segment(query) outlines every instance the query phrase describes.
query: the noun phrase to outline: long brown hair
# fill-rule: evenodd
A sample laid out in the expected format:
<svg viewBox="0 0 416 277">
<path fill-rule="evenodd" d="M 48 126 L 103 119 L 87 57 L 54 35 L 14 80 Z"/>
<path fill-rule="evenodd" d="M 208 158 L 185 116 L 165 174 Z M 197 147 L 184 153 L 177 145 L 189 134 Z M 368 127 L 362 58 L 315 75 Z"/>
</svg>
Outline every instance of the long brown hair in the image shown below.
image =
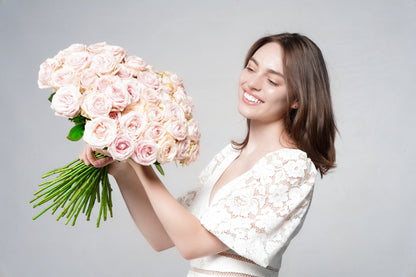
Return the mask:
<svg viewBox="0 0 416 277">
<path fill-rule="evenodd" d="M 247 65 L 250 59 L 259 48 L 268 43 L 274 42 L 279 44 L 283 50 L 283 68 L 288 91 L 287 111 L 284 117 L 285 130 L 291 139 L 295 142 L 297 147 L 306 153 L 320 173 L 321 177 L 328 172 L 328 170 L 335 167 L 335 160 L 336 156 L 334 144 L 335 137 L 337 130 L 334 118 L 331 100 L 329 79 L 328 74 L 323 56 L 317 45 L 307 37 L 296 33 L 282 33 L 261 38 L 255 42 L 249 50 L 245 60 L 244 66 Z M 248 131 L 245 139 L 240 143 L 232 141 L 234 147 L 241 150 L 247 145 L 249 137 L 250 127 L 250 120 L 247 120 Z M 291 104 L 298 101 L 298 109 L 291 108 Z"/>
</svg>

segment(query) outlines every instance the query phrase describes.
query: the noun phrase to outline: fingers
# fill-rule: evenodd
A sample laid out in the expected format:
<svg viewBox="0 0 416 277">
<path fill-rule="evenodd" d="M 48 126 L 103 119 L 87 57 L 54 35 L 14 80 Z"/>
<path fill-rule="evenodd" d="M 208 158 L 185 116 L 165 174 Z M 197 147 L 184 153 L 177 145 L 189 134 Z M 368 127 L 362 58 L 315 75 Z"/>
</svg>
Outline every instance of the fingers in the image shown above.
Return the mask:
<svg viewBox="0 0 416 277">
<path fill-rule="evenodd" d="M 110 157 L 103 157 L 105 158 L 97 159 L 93 162 L 92 163 L 93 166 L 99 168 L 99 167 L 103 167 L 113 162 L 114 160 Z"/>
</svg>

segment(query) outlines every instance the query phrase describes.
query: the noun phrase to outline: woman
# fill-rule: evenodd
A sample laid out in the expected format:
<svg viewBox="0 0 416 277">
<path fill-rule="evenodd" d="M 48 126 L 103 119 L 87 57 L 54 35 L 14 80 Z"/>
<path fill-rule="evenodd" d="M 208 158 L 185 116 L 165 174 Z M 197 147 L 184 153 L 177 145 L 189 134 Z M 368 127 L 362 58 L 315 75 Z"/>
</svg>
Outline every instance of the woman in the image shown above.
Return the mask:
<svg viewBox="0 0 416 277">
<path fill-rule="evenodd" d="M 191 269 L 187 276 L 277 276 L 283 252 L 301 227 L 310 204 L 317 170 L 322 175 L 335 166 L 334 140 L 336 131 L 331 102 L 328 76 L 321 52 L 317 46 L 305 36 L 286 33 L 261 38 L 249 50 L 239 81 L 239 112 L 247 119 L 248 131 L 245 140 L 241 143 L 233 142 L 218 153 L 200 175 L 198 188 L 177 200 L 168 192 L 151 167 L 141 166 L 130 159 L 126 162 L 114 162 L 110 157 L 96 160 L 90 147 L 86 146 L 80 157 L 85 163 L 100 167 L 110 164 L 109 173 L 114 176 L 135 223 L 152 247 L 159 251 L 175 246 L 184 258 L 191 260 Z"/>
</svg>

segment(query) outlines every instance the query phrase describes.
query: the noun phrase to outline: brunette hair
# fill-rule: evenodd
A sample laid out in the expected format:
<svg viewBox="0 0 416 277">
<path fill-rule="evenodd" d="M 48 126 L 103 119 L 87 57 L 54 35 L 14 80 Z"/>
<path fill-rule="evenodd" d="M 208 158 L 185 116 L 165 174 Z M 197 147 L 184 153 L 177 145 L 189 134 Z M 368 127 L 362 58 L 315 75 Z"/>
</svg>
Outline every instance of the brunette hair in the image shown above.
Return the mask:
<svg viewBox="0 0 416 277">
<path fill-rule="evenodd" d="M 284 119 L 285 130 L 289 136 L 296 144 L 299 149 L 305 152 L 312 161 L 322 177 L 330 169 L 335 167 L 335 160 L 336 156 L 334 144 L 335 137 L 337 130 L 334 118 L 331 100 L 329 79 L 328 74 L 323 56 L 317 45 L 307 37 L 296 33 L 282 33 L 261 38 L 255 42 L 249 50 L 245 60 L 244 66 L 246 66 L 251 58 L 259 48 L 268 43 L 277 43 L 283 48 L 283 69 L 288 92 L 287 110 Z M 232 145 L 236 148 L 241 150 L 247 145 L 249 137 L 250 125 L 250 119 L 247 120 L 248 131 L 245 139 L 240 143 L 232 141 Z M 296 100 L 298 103 L 298 108 L 294 109 L 290 107 Z"/>
</svg>

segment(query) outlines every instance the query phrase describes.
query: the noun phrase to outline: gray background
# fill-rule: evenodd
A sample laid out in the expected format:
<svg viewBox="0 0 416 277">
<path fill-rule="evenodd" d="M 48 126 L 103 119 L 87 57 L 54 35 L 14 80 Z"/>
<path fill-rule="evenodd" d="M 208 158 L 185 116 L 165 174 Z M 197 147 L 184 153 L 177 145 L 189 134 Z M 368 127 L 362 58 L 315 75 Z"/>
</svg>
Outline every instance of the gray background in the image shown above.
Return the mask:
<svg viewBox="0 0 416 277">
<path fill-rule="evenodd" d="M 337 169 L 317 182 L 312 206 L 303 228 L 284 255 L 281 276 L 416 276 L 415 155 L 414 143 L 415 127 L 416 25 L 416 0 L 380 1 L 333 1 L 329 0 L 301 1 L 119 1 L 23 1 L 1 0 L 0 5 L 0 46 L 1 136 L 0 255 L 0 276 L 185 276 L 189 263 L 182 259 L 175 249 L 160 253 L 153 252 L 136 228 L 115 184 L 114 189 L 114 217 L 97 229 L 94 221 L 87 223 L 81 215 L 76 227 L 66 226 L 63 221 L 56 222 L 55 217 L 47 214 L 35 221 L 31 219 L 41 208 L 32 209 L 29 202 L 44 172 L 73 160 L 82 148 L 82 142 L 70 142 L 64 139 L 71 125 L 65 118 L 55 117 L 46 99 L 52 91 L 37 89 L 37 74 L 40 63 L 74 42 L 89 44 L 102 41 L 125 47 L 130 54 L 137 55 L 158 69 L 172 71 L 183 77 L 188 93 L 192 95 L 203 134 L 201 155 L 198 161 L 188 168 L 166 167 L 166 177 L 162 179 L 176 197 L 193 186 L 200 171 L 217 152 L 232 139 L 242 138 L 245 133 L 245 121 L 237 112 L 237 82 L 245 54 L 251 44 L 260 36 L 286 31 L 306 34 L 320 46 L 326 59 L 331 79 L 334 108 L 341 137 L 337 138 Z"/>
</svg>

